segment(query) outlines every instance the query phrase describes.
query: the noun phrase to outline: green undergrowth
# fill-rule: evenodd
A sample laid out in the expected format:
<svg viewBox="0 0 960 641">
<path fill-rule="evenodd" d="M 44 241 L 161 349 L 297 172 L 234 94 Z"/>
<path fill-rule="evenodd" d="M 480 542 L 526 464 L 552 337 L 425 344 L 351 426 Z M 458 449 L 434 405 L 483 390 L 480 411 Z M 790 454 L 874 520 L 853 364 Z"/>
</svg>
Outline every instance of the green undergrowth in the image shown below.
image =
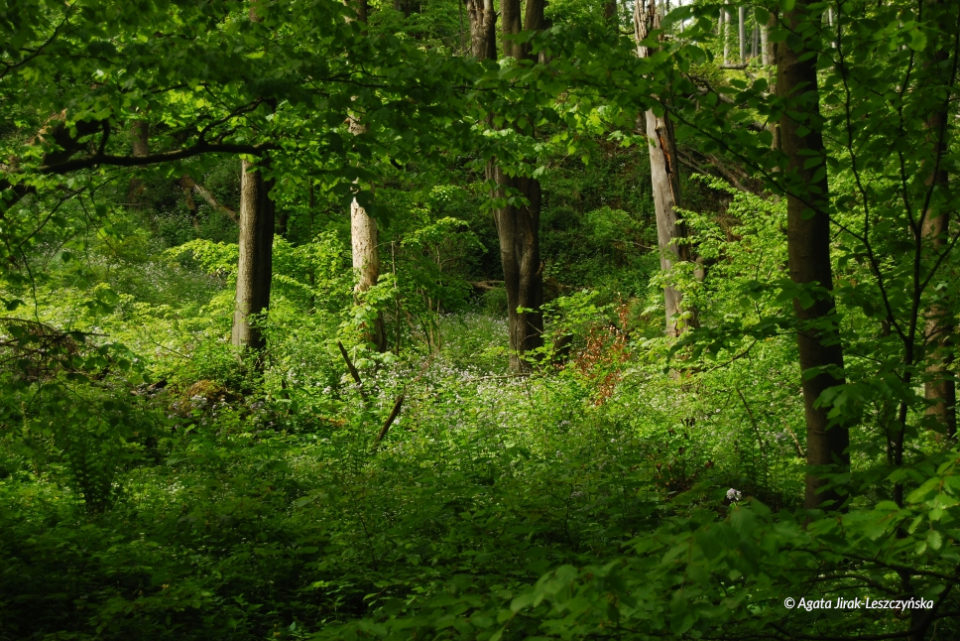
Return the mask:
<svg viewBox="0 0 960 641">
<path fill-rule="evenodd" d="M 355 639 L 407 640 L 786 638 L 790 629 L 834 639 L 854 628 L 876 639 L 923 623 L 924 611 L 783 607 L 784 600 L 919 598 L 936 604 L 938 635 L 956 637 L 956 590 L 960 452 L 932 436 L 896 471 L 884 464 L 876 424 L 883 408 L 865 404 L 856 430 L 849 509 L 835 514 L 802 511 L 806 434 L 793 335 L 783 319 L 784 302 L 769 292 L 784 256 L 759 249 L 779 232 L 754 221 L 733 229 L 744 236 L 734 248 L 716 223 L 691 216 L 689 221 L 715 259 L 703 281 L 682 273 L 689 299 L 703 304 L 702 329 L 672 346 L 662 337 L 661 280 L 633 293 L 615 281 L 609 287 L 573 289 L 573 275 L 545 307 L 545 343 L 527 377 L 508 372 L 500 288 L 472 292 L 466 279 L 446 271 L 447 257 L 475 241 L 456 219 L 445 219 L 444 234 L 461 233 L 449 247 L 428 224 L 397 245 L 396 259 L 417 277 L 396 282 L 390 274 L 363 305 L 353 306 L 347 244 L 333 232 L 296 245 L 279 240 L 263 370 L 228 344 L 235 245 L 195 239 L 170 249 L 149 244 L 147 234 L 104 233 L 75 246 L 81 261 L 53 248 L 44 256 L 51 274 L 33 286 L 10 284 L 21 300 L 0 328 L 0 641 Z M 393 353 L 376 354 L 357 337 L 376 311 L 383 312 Z M 906 487 L 900 506 L 878 488 Z M 339 344 L 359 371 L 361 385 L 350 375 Z M 870 367 L 866 358 L 850 357 L 851 371 Z M 758 203 L 741 196 L 733 204 L 745 212 Z M 613 231 L 599 225 L 597 233 L 617 244 Z M 644 270 L 645 254 L 630 269 Z"/>
<path fill-rule="evenodd" d="M 475 315 L 443 320 L 447 351 L 364 368 L 362 389 L 346 377 L 327 373 L 325 386 L 295 384 L 290 366 L 275 363 L 260 380 L 233 363 L 234 376 L 150 389 L 136 365 L 98 381 L 87 376 L 8 387 L 35 404 L 19 435 L 6 434 L 0 496 L 0 640 L 126 639 L 604 639 L 703 638 L 721 630 L 771 634 L 798 624 L 827 635 L 852 624 L 881 635 L 901 624 L 890 611 L 787 611 L 782 599 L 911 596 L 949 604 L 957 600 L 946 579 L 957 565 L 958 453 L 948 451 L 897 473 L 927 479 L 900 507 L 888 501 L 863 505 L 838 516 L 801 512 L 795 502 L 803 469 L 788 431 L 800 421 L 786 399 L 771 395 L 780 354 L 775 344 L 754 347 L 751 366 L 738 361 L 698 374 L 663 371 L 658 341 L 632 342 L 631 360 L 578 358 L 522 378 L 485 366 L 491 320 Z M 899 567 L 927 569 L 905 592 Z M 213 356 L 206 358 L 210 376 L 231 368 Z M 401 395 L 399 418 L 376 440 Z M 863 469 L 863 483 L 876 483 L 879 472 Z M 747 378 L 748 371 L 763 367 L 767 377 Z"/>
</svg>

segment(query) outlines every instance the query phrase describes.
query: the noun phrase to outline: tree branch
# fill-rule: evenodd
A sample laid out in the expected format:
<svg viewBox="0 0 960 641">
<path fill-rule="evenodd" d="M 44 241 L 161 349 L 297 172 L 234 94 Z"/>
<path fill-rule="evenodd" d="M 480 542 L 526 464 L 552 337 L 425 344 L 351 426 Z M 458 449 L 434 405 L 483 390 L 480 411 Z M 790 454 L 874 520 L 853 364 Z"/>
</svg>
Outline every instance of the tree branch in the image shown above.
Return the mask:
<svg viewBox="0 0 960 641">
<path fill-rule="evenodd" d="M 233 210 L 220 203 L 212 193 L 202 185 L 193 180 L 190 176 L 185 174 L 181 179 L 181 184 L 184 189 L 193 191 L 197 194 L 214 209 L 228 216 L 234 223 L 239 225 L 239 219 L 237 213 Z"/>
</svg>

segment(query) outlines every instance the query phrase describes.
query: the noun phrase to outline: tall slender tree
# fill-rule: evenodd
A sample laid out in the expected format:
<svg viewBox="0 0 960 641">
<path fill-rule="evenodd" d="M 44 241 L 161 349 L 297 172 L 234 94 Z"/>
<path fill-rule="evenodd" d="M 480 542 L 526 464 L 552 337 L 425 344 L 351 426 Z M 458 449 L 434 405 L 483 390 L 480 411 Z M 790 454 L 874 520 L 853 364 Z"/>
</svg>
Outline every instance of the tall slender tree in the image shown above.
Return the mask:
<svg viewBox="0 0 960 641">
<path fill-rule="evenodd" d="M 680 197 L 679 171 L 675 138 L 672 125 L 668 115 L 665 111 L 660 114 L 649 108 L 644 114 L 643 121 L 646 134 L 649 140 L 648 146 L 661 269 L 669 281 L 664 287 L 664 295 L 667 336 L 678 337 L 686 327 L 697 326 L 697 312 L 692 306 L 683 307 L 681 294 L 669 280 L 675 264 L 681 261 L 689 261 L 693 259 L 691 247 L 685 241 L 687 234 L 686 228 L 678 212 Z M 654 52 L 644 42 L 648 36 L 660 27 L 660 17 L 655 0 L 650 0 L 645 4 L 641 1 L 635 5 L 634 18 L 638 57 L 648 58 Z"/>
<path fill-rule="evenodd" d="M 833 293 L 830 247 L 829 199 L 826 158 L 819 107 L 817 64 L 821 44 L 818 5 L 810 0 L 797 0 L 795 7 L 783 14 L 783 24 L 790 36 L 777 46 L 777 95 L 785 104 L 780 117 L 780 146 L 787 160 L 788 257 L 790 277 L 802 292 L 793 302 L 797 325 L 797 338 L 807 432 L 807 473 L 805 502 L 808 507 L 836 505 L 844 499 L 843 491 L 835 484 L 829 484 L 825 469 L 849 469 L 849 430 L 847 424 L 829 419 L 829 407 L 819 401 L 824 391 L 845 383 L 843 355 Z"/>
<path fill-rule="evenodd" d="M 934 257 L 950 250 L 950 210 L 944 204 L 949 202 L 949 178 L 945 161 L 950 127 L 949 109 L 951 89 L 956 71 L 950 63 L 949 41 L 941 31 L 934 30 L 935 40 L 930 43 L 932 52 L 923 66 L 922 72 L 938 95 L 931 103 L 931 108 L 924 121 L 926 140 L 930 153 L 923 161 L 924 185 L 927 196 L 922 214 L 922 233 Z M 955 375 L 952 371 L 956 346 L 955 306 L 948 300 L 953 297 L 951 292 L 928 306 L 925 312 L 925 330 L 928 355 L 927 380 L 924 387 L 925 397 L 929 403 L 927 415 L 934 417 L 948 435 L 955 435 L 957 426 Z M 949 25 L 953 16 L 943 11 L 944 3 L 940 0 L 930 0 L 928 9 L 934 16 L 933 21 Z"/>
<path fill-rule="evenodd" d="M 539 225 L 541 202 L 541 188 L 538 179 L 509 172 L 494 158 L 487 163 L 486 176 L 494 185 L 492 197 L 499 203 L 494 212 L 508 304 L 508 325 L 511 369 L 519 372 L 530 368 L 523 355 L 542 345 L 543 318 L 540 308 L 543 301 L 542 268 L 539 245 Z M 528 0 L 522 16 L 520 0 L 502 0 L 501 11 L 504 56 L 522 59 L 533 59 L 529 42 L 518 38 L 523 30 L 540 30 L 545 27 L 544 0 Z M 492 0 L 465 0 L 470 20 L 471 53 L 475 58 L 491 60 L 496 58 L 496 14 Z M 517 202 L 517 193 L 522 198 L 522 204 Z"/>
<path fill-rule="evenodd" d="M 261 351 L 265 345 L 261 318 L 258 322 L 255 317 L 265 313 L 269 306 L 272 275 L 272 248 L 275 229 L 275 206 L 269 194 L 274 182 L 265 178 L 262 170 L 268 166 L 266 158 L 260 158 L 259 167 L 246 158 L 242 158 L 238 247 L 239 251 L 238 268 L 231 342 L 237 348 L 253 350 L 257 355 L 256 364 L 262 365 Z M 251 0 L 249 8 L 249 20 L 255 23 L 261 21 L 262 0 Z"/>
<path fill-rule="evenodd" d="M 244 158 L 241 162 L 241 176 L 239 230 L 239 259 L 231 342 L 235 347 L 261 350 L 265 344 L 261 324 L 253 318 L 264 313 L 269 307 L 272 272 L 272 247 L 274 231 L 274 204 L 269 195 L 274 181 L 264 178 L 263 171 L 267 162 L 261 159 L 259 166 Z"/>
<path fill-rule="evenodd" d="M 543 318 L 541 308 L 543 300 L 543 279 L 539 240 L 539 228 L 542 193 L 539 180 L 523 175 L 511 175 L 495 160 L 488 165 L 488 177 L 495 182 L 495 197 L 501 204 L 494 211 L 508 303 L 508 317 L 511 370 L 522 371 L 530 368 L 523 355 L 542 345 Z M 521 18 L 521 0 L 502 0 L 501 7 L 504 56 L 534 60 L 529 41 L 518 38 L 522 31 L 538 31 L 545 27 L 544 14 L 545 0 L 526 0 L 525 13 Z M 521 194 L 522 204 L 509 204 L 515 193 Z"/>
<path fill-rule="evenodd" d="M 360 304 L 364 293 L 369 290 L 378 283 L 380 266 L 378 228 L 376 221 L 359 202 L 355 196 L 351 200 L 350 211 L 352 264 L 355 275 L 354 291 L 356 304 Z M 364 340 L 371 342 L 378 351 L 387 351 L 383 314 L 378 311 L 374 316 L 370 324 L 363 328 Z M 368 0 L 357 0 L 350 5 L 356 10 L 356 19 L 365 35 L 369 11 Z M 347 119 L 349 130 L 355 136 L 362 136 L 367 130 L 356 113 L 350 112 Z M 412 11 L 413 3 L 397 1 L 396 8 L 408 15 Z M 354 17 L 348 17 L 347 21 L 353 21 Z"/>
</svg>

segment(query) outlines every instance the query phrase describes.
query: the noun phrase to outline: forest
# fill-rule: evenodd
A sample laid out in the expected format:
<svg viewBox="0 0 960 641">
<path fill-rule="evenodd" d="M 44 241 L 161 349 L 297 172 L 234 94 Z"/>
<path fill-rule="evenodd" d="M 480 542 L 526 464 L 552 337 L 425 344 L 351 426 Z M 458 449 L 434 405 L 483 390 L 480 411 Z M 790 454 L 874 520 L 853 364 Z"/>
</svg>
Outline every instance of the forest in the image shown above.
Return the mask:
<svg viewBox="0 0 960 641">
<path fill-rule="evenodd" d="M 960 638 L 960 462 L 956 409 L 960 313 L 959 140 L 960 3 L 948 0 L 298 0 L 2 0 L 0 21 L 0 641 L 702 640 L 949 641 Z"/>
</svg>

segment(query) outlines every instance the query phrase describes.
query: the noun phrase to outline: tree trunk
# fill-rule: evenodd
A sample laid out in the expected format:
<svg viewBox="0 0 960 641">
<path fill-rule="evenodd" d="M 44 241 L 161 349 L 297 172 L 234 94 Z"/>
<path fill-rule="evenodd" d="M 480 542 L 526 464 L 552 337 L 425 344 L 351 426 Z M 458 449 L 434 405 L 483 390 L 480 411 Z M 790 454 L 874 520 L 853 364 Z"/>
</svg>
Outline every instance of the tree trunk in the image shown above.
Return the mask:
<svg viewBox="0 0 960 641">
<path fill-rule="evenodd" d="M 351 226 L 352 264 L 357 280 L 353 291 L 358 302 L 362 294 L 377 284 L 379 277 L 379 264 L 378 231 L 376 222 L 354 198 L 351 204 Z M 365 340 L 372 342 L 378 351 L 386 351 L 386 338 L 382 313 L 378 311 L 374 320 L 372 328 L 365 328 Z"/>
<path fill-rule="evenodd" d="M 273 180 L 265 180 L 260 170 L 266 163 L 262 160 L 259 169 L 246 160 L 242 160 L 239 244 L 239 257 L 234 315 L 231 341 L 234 346 L 260 351 L 265 343 L 260 322 L 253 322 L 251 317 L 266 311 L 269 305 L 272 270 L 272 246 L 274 231 L 274 206 L 269 194 Z"/>
<path fill-rule="evenodd" d="M 541 204 L 541 191 L 539 182 L 531 178 L 506 176 L 493 160 L 488 166 L 488 172 L 497 186 L 494 198 L 503 199 L 511 188 L 520 192 L 529 203 L 522 205 L 508 205 L 495 209 L 494 216 L 498 237 L 508 305 L 508 324 L 510 351 L 510 366 L 512 371 L 527 371 L 530 365 L 523 359 L 524 354 L 542 346 L 543 317 L 540 308 L 543 302 L 542 283 L 542 271 L 539 250 L 539 220 Z"/>
<path fill-rule="evenodd" d="M 469 19 L 471 39 L 471 55 L 478 60 L 495 60 L 497 56 L 496 47 L 496 13 L 493 0 L 465 0 Z"/>
<path fill-rule="evenodd" d="M 352 264 L 356 279 L 354 288 L 355 302 L 359 303 L 363 294 L 378 283 L 380 266 L 377 223 L 359 203 L 354 197 L 350 209 L 352 256 Z M 386 338 L 382 313 L 378 311 L 373 321 L 373 326 L 364 328 L 364 339 L 374 344 L 379 352 L 387 351 Z M 365 127 L 350 115 L 349 126 L 351 133 L 359 135 L 365 132 Z"/>
<path fill-rule="evenodd" d="M 666 113 L 659 117 L 652 109 L 645 111 L 644 124 L 649 143 L 648 147 L 661 269 L 667 276 L 668 282 L 664 289 L 666 335 L 677 338 L 687 327 L 696 327 L 697 315 L 693 308 L 683 310 L 681 293 L 669 281 L 669 276 L 677 262 L 690 260 L 694 257 L 688 244 L 681 242 L 687 237 L 685 227 L 677 212 L 680 196 L 678 166 L 675 139 L 671 123 Z M 657 12 L 654 0 L 650 0 L 646 8 L 641 1 L 635 5 L 634 17 L 638 57 L 645 58 L 652 54 L 651 49 L 640 43 L 654 30 L 660 28 L 660 17 Z"/>
<path fill-rule="evenodd" d="M 955 378 L 952 371 L 956 346 L 955 335 L 956 330 L 953 310 L 952 291 L 948 291 L 925 309 L 925 333 L 928 364 L 926 368 L 927 380 L 924 385 L 924 395 L 929 404 L 925 414 L 934 418 L 946 435 L 955 436 L 957 427 Z M 925 186 L 931 195 L 927 209 L 923 213 L 922 234 L 927 241 L 930 253 L 935 256 L 947 250 L 949 239 L 949 210 L 941 206 L 940 202 L 953 202 L 945 197 L 949 189 L 948 173 L 943 161 L 946 155 L 949 123 L 947 100 L 942 102 L 941 107 L 933 109 L 925 121 L 926 141 L 931 152 L 923 164 Z M 924 65 L 924 73 L 935 74 L 930 86 L 953 85 L 953 78 L 949 77 L 946 82 L 937 76 L 950 56 L 942 46 L 937 46 L 929 59 Z M 930 3 L 934 15 L 944 4 L 935 0 Z M 946 18 L 942 24 L 953 22 Z"/>
<path fill-rule="evenodd" d="M 132 155 L 135 157 L 145 157 L 149 155 L 149 123 L 145 120 L 137 120 L 132 123 L 130 135 L 131 137 Z M 133 177 L 129 183 L 127 193 L 127 202 L 130 207 L 138 210 L 143 208 L 144 204 L 146 187 L 144 181 L 138 177 Z"/>
<path fill-rule="evenodd" d="M 729 10 L 725 4 L 722 10 L 721 31 L 721 35 L 723 46 L 723 64 L 727 65 L 729 62 L 730 37 L 729 39 L 731 16 Z M 642 4 L 642 0 L 638 4 Z"/>
<path fill-rule="evenodd" d="M 539 222 L 541 206 L 541 186 L 536 178 L 506 176 L 501 167 L 495 167 L 493 175 L 497 188 L 497 198 L 503 198 L 509 189 L 516 189 L 527 202 L 522 205 L 506 205 L 495 210 L 494 214 L 500 247 L 508 304 L 508 319 L 510 343 L 510 366 L 513 371 L 526 371 L 530 366 L 523 356 L 542 345 L 543 318 L 541 308 L 543 302 L 542 269 L 539 248 Z M 502 0 L 501 7 L 503 17 L 504 55 L 520 58 L 532 58 L 529 41 L 520 44 L 511 38 L 523 30 L 538 31 L 544 28 L 545 0 L 527 0 L 522 26 L 520 20 L 520 0 Z"/>
<path fill-rule="evenodd" d="M 354 287 L 354 304 L 359 305 L 365 293 L 378 283 L 380 265 L 379 256 L 378 231 L 376 222 L 359 203 L 355 196 L 351 202 L 350 208 L 352 265 L 356 281 Z M 372 327 L 366 326 L 362 328 L 363 340 L 373 344 L 378 351 L 383 352 L 387 349 L 383 315 L 378 310 L 372 322 Z M 366 24 L 369 12 L 367 0 L 355 0 L 353 3 L 356 8 L 356 18 L 361 24 L 361 28 L 366 32 Z M 350 112 L 347 118 L 349 130 L 355 137 L 366 133 L 366 127 Z M 413 5 L 413 0 L 397 0 L 395 7 L 401 11 L 401 5 L 410 9 Z M 408 17 L 412 9 L 403 11 Z"/>
<path fill-rule="evenodd" d="M 603 9 L 603 16 L 606 23 L 607 23 L 617 36 L 619 36 L 619 27 L 618 4 L 617 0 L 604 0 Z"/>
<path fill-rule="evenodd" d="M 236 212 L 219 202 L 212 192 L 211 192 L 202 185 L 193 180 L 191 176 L 184 174 L 179 181 L 182 188 L 188 201 L 188 208 L 195 212 L 196 206 L 192 198 L 192 193 L 199 195 L 213 209 L 225 215 L 235 224 L 239 224 L 239 220 Z"/>
<path fill-rule="evenodd" d="M 522 205 L 501 205 L 494 210 L 494 218 L 499 240 L 501 259 L 508 302 L 508 317 L 510 352 L 510 366 L 513 371 L 527 371 L 529 366 L 522 356 L 542 345 L 542 269 L 539 250 L 539 223 L 541 204 L 541 190 L 539 181 L 529 177 L 507 175 L 494 158 L 486 167 L 487 179 L 495 185 L 492 197 L 502 202 L 505 198 L 519 195 L 527 202 Z M 513 38 L 523 30 L 540 30 L 544 28 L 544 0 L 527 0 L 525 14 L 522 18 L 520 0 L 503 0 L 501 6 L 504 41 L 504 55 L 520 58 L 531 58 L 529 43 L 519 43 Z M 466 0 L 471 27 L 471 52 L 479 59 L 496 59 L 495 16 L 492 0 Z"/>
<path fill-rule="evenodd" d="M 805 503 L 808 508 L 823 507 L 829 500 L 835 508 L 844 500 L 844 493 L 834 485 L 828 491 L 825 467 L 837 471 L 849 471 L 849 429 L 846 423 L 828 420 L 829 407 L 816 404 L 823 392 L 844 383 L 844 364 L 832 287 L 830 243 L 829 199 L 826 166 L 826 153 L 822 138 L 817 79 L 817 53 L 819 49 L 819 15 L 810 11 L 811 0 L 798 0 L 794 9 L 784 14 L 785 27 L 793 34 L 805 34 L 803 38 L 789 39 L 777 47 L 777 94 L 788 103 L 780 118 L 780 145 L 787 159 L 788 252 L 790 277 L 804 292 L 804 299 L 794 298 L 794 309 L 798 324 L 798 347 L 807 431 L 807 461 L 810 468 L 807 473 Z"/>
<path fill-rule="evenodd" d="M 746 26 L 745 9 L 743 5 L 738 8 L 738 32 L 739 54 L 739 63 L 744 64 L 746 60 L 746 37 L 745 24 Z"/>
<path fill-rule="evenodd" d="M 760 31 L 761 47 L 761 62 L 763 66 L 768 67 L 775 65 L 775 43 L 769 37 L 770 30 L 776 28 L 776 15 L 771 12 L 767 25 L 762 26 Z"/>
</svg>

